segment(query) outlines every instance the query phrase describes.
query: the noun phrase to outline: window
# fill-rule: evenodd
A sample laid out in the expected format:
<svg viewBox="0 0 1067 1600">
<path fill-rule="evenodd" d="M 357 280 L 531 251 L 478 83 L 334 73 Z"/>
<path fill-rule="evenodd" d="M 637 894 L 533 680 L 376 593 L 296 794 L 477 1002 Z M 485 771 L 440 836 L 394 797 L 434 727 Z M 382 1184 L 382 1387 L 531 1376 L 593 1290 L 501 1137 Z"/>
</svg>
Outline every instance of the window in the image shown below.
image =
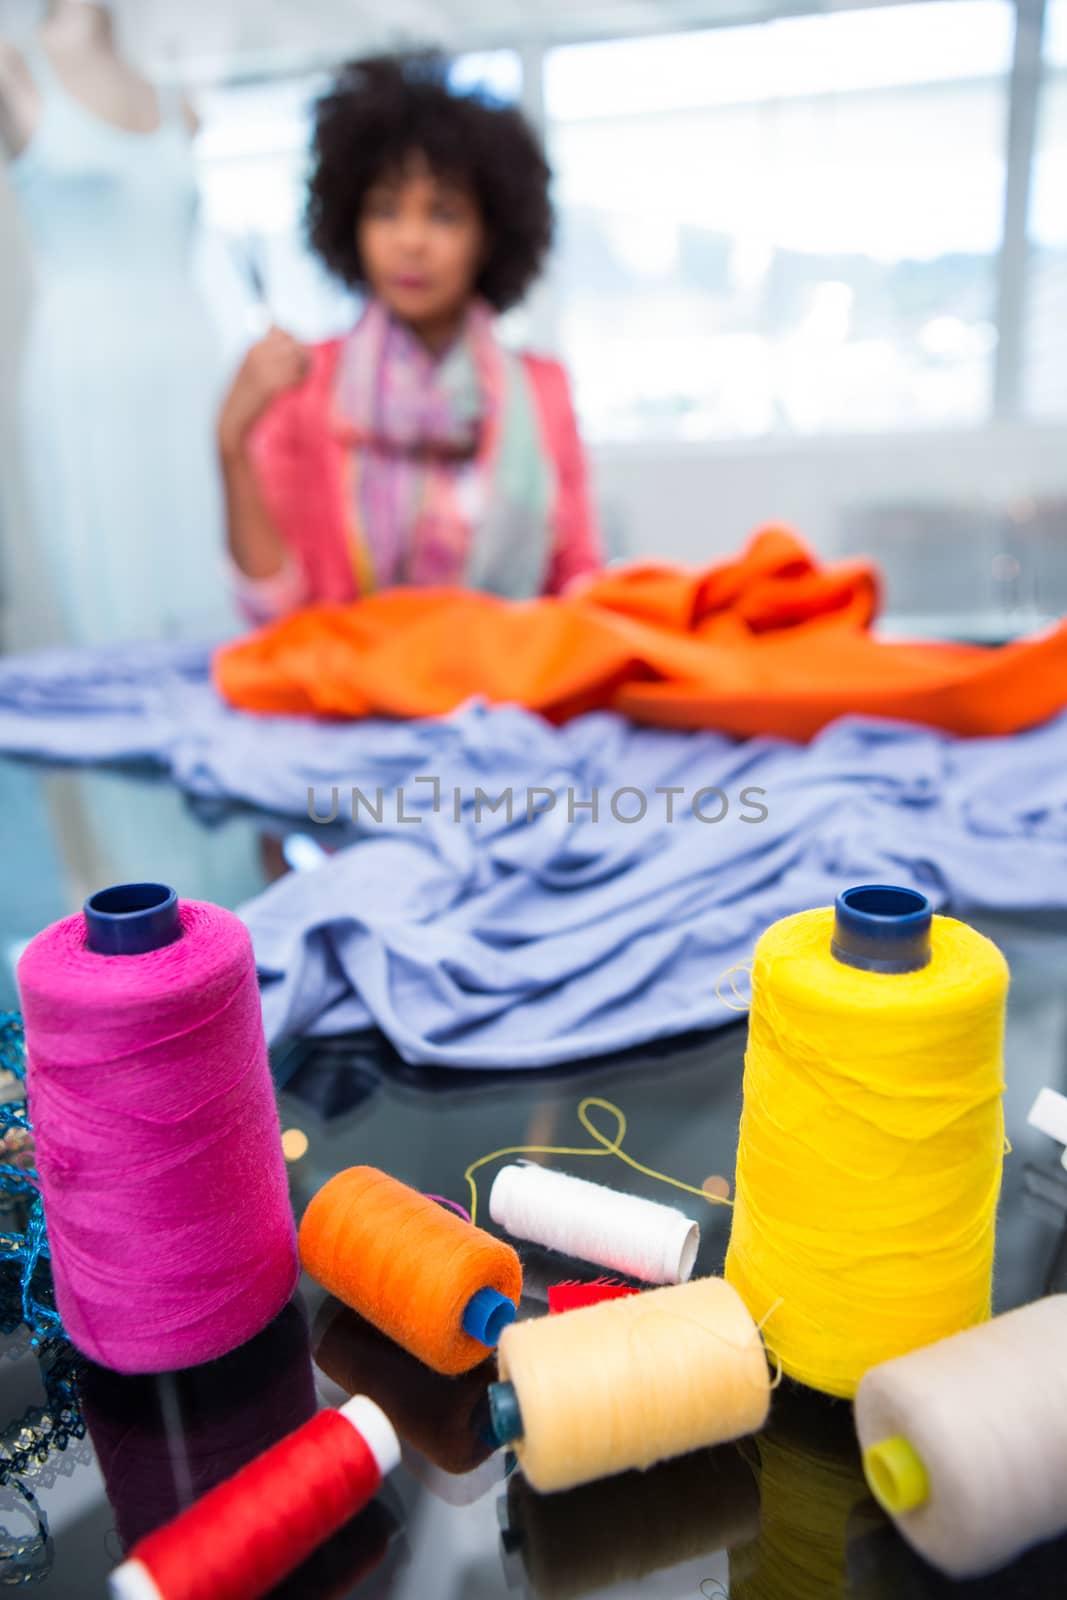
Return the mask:
<svg viewBox="0 0 1067 1600">
<path fill-rule="evenodd" d="M 994 355 L 997 259 L 1002 233 L 1008 88 L 1015 12 L 1008 0 L 940 0 L 934 3 L 793 18 L 754 26 L 559 48 L 545 58 L 545 94 L 560 217 L 559 283 L 562 350 L 572 369 L 585 428 L 596 438 L 710 438 L 970 424 L 989 415 Z"/>
<path fill-rule="evenodd" d="M 1035 157 L 1031 185 L 1029 225 L 1030 258 L 1026 319 L 1026 353 L 1023 378 L 1024 405 L 1032 417 L 1067 415 L 1067 0 L 1048 0 L 1044 40 L 1044 80 L 1038 108 Z"/>
</svg>

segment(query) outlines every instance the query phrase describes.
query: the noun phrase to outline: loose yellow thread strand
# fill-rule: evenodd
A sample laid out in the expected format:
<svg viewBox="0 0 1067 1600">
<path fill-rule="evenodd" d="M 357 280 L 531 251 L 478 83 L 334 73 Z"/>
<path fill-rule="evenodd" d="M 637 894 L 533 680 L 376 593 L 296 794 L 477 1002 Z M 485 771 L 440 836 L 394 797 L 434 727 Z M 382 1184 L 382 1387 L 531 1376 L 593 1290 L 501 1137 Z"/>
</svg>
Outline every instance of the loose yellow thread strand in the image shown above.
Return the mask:
<svg viewBox="0 0 1067 1600">
<path fill-rule="evenodd" d="M 780 1297 L 767 1311 L 757 1324 L 757 1330 L 763 1342 L 766 1355 L 774 1361 L 776 1372 L 775 1377 L 770 1386 L 772 1392 L 780 1386 L 785 1376 L 779 1355 L 767 1342 L 763 1335 L 766 1324 L 775 1313 L 785 1303 Z"/>
<path fill-rule="evenodd" d="M 470 1211 L 472 1224 L 477 1222 L 478 1193 L 474 1174 L 483 1167 L 502 1158 L 516 1155 L 535 1154 L 599 1157 L 614 1155 L 634 1170 L 648 1177 L 698 1197 L 708 1204 L 732 1206 L 732 1200 L 710 1195 L 702 1189 L 642 1164 L 621 1148 L 627 1127 L 626 1115 L 615 1104 L 599 1097 L 585 1097 L 578 1107 L 578 1119 L 600 1148 L 530 1145 L 501 1148 L 481 1157 L 469 1165 L 464 1175 L 471 1197 Z M 602 1108 L 617 1119 L 617 1136 L 612 1140 L 594 1125 L 588 1114 L 590 1107 Z"/>
<path fill-rule="evenodd" d="M 735 979 L 735 974 L 742 972 L 747 973 L 751 985 L 752 969 L 748 962 L 739 962 L 724 971 L 715 982 L 714 991 L 718 1000 L 728 1009 L 739 1014 L 747 1014 L 750 1009 L 750 999 L 739 991 Z M 728 980 L 732 996 L 740 1003 L 734 1006 L 724 996 L 721 991 L 721 985 Z"/>
<path fill-rule="evenodd" d="M 781 1297 L 774 1302 L 757 1324 L 757 1330 L 762 1334 L 763 1329 L 769 1320 L 784 1302 Z"/>
</svg>

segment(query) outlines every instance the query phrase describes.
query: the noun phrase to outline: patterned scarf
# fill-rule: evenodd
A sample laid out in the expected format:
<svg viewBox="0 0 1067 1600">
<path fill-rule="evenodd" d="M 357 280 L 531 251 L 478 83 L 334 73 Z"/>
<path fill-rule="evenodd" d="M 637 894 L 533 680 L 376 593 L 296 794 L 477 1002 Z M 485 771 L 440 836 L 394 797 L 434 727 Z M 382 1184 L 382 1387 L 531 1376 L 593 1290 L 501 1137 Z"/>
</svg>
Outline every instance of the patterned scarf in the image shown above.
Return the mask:
<svg viewBox="0 0 1067 1600">
<path fill-rule="evenodd" d="M 539 594 L 549 559 L 553 472 L 543 447 L 533 396 L 521 360 L 498 344 L 489 307 L 474 301 L 455 341 L 436 357 L 378 301 L 372 301 L 341 349 L 333 398 L 333 428 L 347 448 L 348 539 L 359 593 L 396 585 L 457 585 L 522 599 Z"/>
</svg>

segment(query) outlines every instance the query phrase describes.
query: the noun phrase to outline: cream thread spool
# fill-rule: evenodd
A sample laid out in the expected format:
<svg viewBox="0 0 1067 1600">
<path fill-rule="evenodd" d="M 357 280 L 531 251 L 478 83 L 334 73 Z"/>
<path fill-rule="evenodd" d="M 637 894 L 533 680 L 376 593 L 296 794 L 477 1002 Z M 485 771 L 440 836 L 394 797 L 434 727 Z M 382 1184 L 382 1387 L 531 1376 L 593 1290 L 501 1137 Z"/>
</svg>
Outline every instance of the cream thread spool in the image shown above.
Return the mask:
<svg viewBox="0 0 1067 1600">
<path fill-rule="evenodd" d="M 1067 1530 L 1067 1294 L 1042 1300 L 870 1370 L 861 1381 L 855 1401 L 856 1422 L 869 1487 L 904 1536 L 923 1557 L 954 1578 L 976 1577 L 998 1569 L 1030 1546 Z"/>
<path fill-rule="evenodd" d="M 514 1323 L 504 1331 L 497 1354 L 501 1381 L 489 1388 L 490 1407 L 498 1443 L 513 1444 L 527 1479 L 541 1493 L 566 1489 L 632 1468 L 645 1469 L 656 1463 L 757 1431 L 769 1411 L 771 1380 L 759 1331 L 736 1291 L 722 1279 L 702 1278 L 550 1317 Z"/>
<path fill-rule="evenodd" d="M 530 1162 L 505 1166 L 497 1174 L 490 1193 L 489 1208 L 492 1219 L 510 1235 L 625 1274 L 645 1282 L 660 1285 L 686 1283 L 692 1274 L 700 1244 L 700 1226 L 674 1207 L 635 1196 Z"/>
</svg>

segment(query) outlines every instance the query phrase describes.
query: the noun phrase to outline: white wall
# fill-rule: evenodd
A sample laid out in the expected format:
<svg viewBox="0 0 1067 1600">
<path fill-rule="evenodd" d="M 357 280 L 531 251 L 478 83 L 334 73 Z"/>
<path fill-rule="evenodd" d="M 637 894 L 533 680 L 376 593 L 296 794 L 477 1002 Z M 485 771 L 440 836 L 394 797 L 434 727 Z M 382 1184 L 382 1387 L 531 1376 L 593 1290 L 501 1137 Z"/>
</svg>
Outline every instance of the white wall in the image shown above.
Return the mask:
<svg viewBox="0 0 1067 1600">
<path fill-rule="evenodd" d="M 1030 498 L 1067 495 L 1067 426 L 993 425 L 971 431 L 892 436 L 825 438 L 722 445 L 602 446 L 591 451 L 598 498 L 611 533 L 620 540 L 620 554 L 654 553 L 668 559 L 701 562 L 730 551 L 759 524 L 775 521 L 788 522 L 824 555 L 834 555 L 839 548 L 841 516 L 851 508 L 891 502 L 948 501 L 972 505 L 976 510 L 1006 511 Z"/>
</svg>

